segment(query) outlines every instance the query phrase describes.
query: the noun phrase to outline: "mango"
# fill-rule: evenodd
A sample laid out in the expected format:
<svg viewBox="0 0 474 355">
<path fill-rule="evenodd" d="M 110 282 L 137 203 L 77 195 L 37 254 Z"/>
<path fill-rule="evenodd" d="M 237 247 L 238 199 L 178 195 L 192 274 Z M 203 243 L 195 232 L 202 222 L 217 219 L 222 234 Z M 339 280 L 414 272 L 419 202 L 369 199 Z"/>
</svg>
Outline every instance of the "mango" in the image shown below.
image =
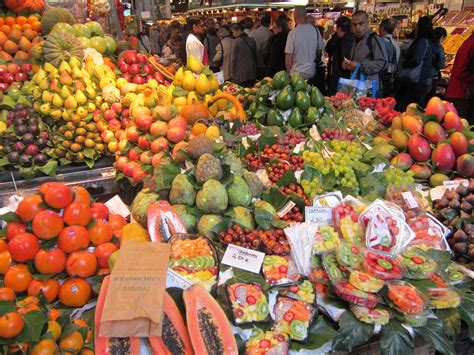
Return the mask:
<svg viewBox="0 0 474 355">
<path fill-rule="evenodd" d="M 401 116 L 402 127 L 407 130 L 413 134 L 418 133 L 422 133 L 423 127 L 422 121 L 413 116 L 406 114 Z"/>
<path fill-rule="evenodd" d="M 407 153 L 400 153 L 393 157 L 390 163 L 394 166 L 404 171 L 408 170 L 411 167 L 413 163 L 411 156 Z"/>
<path fill-rule="evenodd" d="M 456 160 L 455 154 L 451 144 L 446 143 L 442 143 L 434 150 L 431 156 L 432 163 L 437 169 L 442 170 L 451 170 L 455 166 Z"/>
<path fill-rule="evenodd" d="M 456 159 L 456 169 L 459 174 L 463 177 L 465 178 L 469 178 L 469 179 L 474 177 L 474 157 L 470 154 L 463 154 Z"/>
<path fill-rule="evenodd" d="M 431 175 L 432 173 L 431 167 L 427 166 L 415 164 L 410 167 L 410 172 L 411 170 L 414 174 L 413 177 L 417 179 L 427 180 Z"/>
<path fill-rule="evenodd" d="M 445 109 L 445 105 L 444 105 L 439 97 L 433 96 L 429 101 L 426 107 L 425 112 L 426 115 L 435 115 L 439 121 L 441 121 L 445 115 L 446 111 Z"/>
<path fill-rule="evenodd" d="M 430 158 L 431 150 L 430 146 L 427 140 L 420 135 L 416 133 L 409 138 L 408 143 L 408 150 L 413 159 L 417 162 L 424 162 Z"/>
<path fill-rule="evenodd" d="M 442 126 L 438 123 L 433 121 L 429 121 L 424 125 L 423 129 L 423 133 L 426 138 L 432 143 L 437 144 L 441 141 L 446 139 L 446 134 Z"/>
<path fill-rule="evenodd" d="M 394 129 L 392 132 L 392 141 L 394 145 L 397 149 L 402 150 L 406 148 L 408 144 L 408 140 L 409 138 L 408 136 L 403 130 L 399 129 Z"/>
<path fill-rule="evenodd" d="M 460 132 L 463 130 L 463 125 L 461 120 L 457 114 L 453 112 L 449 112 L 445 115 L 443 123 L 446 129 L 449 130 L 453 129 Z"/>
<path fill-rule="evenodd" d="M 443 182 L 450 179 L 449 178 L 449 177 L 443 174 L 437 173 L 432 175 L 431 176 L 429 180 L 431 186 L 434 187 L 443 185 Z"/>
</svg>

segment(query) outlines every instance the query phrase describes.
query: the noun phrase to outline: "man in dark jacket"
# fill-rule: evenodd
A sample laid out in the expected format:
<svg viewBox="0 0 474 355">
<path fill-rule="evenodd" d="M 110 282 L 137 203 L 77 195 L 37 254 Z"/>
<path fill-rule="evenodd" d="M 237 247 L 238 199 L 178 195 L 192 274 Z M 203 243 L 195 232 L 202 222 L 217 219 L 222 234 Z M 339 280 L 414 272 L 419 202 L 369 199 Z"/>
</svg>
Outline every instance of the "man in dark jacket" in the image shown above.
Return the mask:
<svg viewBox="0 0 474 355">
<path fill-rule="evenodd" d="M 232 82 L 247 87 L 253 86 L 257 77 L 257 49 L 255 40 L 244 33 L 243 28 L 241 24 L 234 24 L 232 27 L 232 32 L 234 40 L 232 44 L 232 75 L 231 73 Z"/>
<path fill-rule="evenodd" d="M 348 17 L 342 16 L 336 20 L 336 32 L 327 43 L 325 49 L 329 56 L 327 85 L 328 87 L 328 95 L 333 95 L 337 92 L 338 84 L 340 78 L 350 78 L 350 71 L 343 69 L 342 65 L 345 58 L 350 58 L 353 44 L 355 40 L 354 36 L 351 32 L 351 21 Z"/>
<path fill-rule="evenodd" d="M 269 43 L 268 58 L 266 69 L 266 76 L 273 77 L 276 73 L 280 71 L 285 70 L 285 49 L 288 33 L 289 31 L 288 20 L 286 16 L 279 16 L 276 20 L 273 30 L 274 34 L 270 39 Z"/>
</svg>

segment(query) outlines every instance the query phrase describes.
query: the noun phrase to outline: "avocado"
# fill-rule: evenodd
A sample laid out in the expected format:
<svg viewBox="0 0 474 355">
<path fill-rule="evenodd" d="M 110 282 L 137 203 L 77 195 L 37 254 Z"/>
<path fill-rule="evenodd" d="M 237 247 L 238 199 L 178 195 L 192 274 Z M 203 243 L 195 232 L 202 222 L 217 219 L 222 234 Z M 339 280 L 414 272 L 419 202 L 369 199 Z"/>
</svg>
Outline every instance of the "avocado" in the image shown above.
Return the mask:
<svg viewBox="0 0 474 355">
<path fill-rule="evenodd" d="M 276 73 L 273 78 L 273 88 L 276 90 L 280 90 L 282 89 L 290 83 L 290 79 L 288 73 L 285 71 L 281 71 L 277 73 Z"/>
<path fill-rule="evenodd" d="M 309 107 L 304 117 L 304 121 L 306 124 L 313 125 L 319 119 L 320 115 L 318 108 L 312 106 L 310 107 Z"/>
<path fill-rule="evenodd" d="M 293 91 L 290 85 L 286 85 L 281 91 L 276 98 L 275 103 L 277 108 L 278 108 L 285 111 L 293 107 L 294 106 L 295 96 Z"/>
<path fill-rule="evenodd" d="M 269 110 L 266 117 L 266 121 L 268 126 L 283 126 L 284 122 L 283 116 L 281 114 L 278 110 L 273 109 L 269 109 Z"/>
<path fill-rule="evenodd" d="M 293 108 L 288 120 L 289 125 L 294 128 L 299 126 L 303 124 L 303 117 L 299 109 L 300 108 L 295 107 L 297 108 Z"/>
<path fill-rule="evenodd" d="M 297 107 L 303 112 L 305 112 L 311 105 L 310 96 L 304 91 L 298 91 L 296 94 L 296 98 L 295 102 Z"/>
<path fill-rule="evenodd" d="M 318 108 L 323 106 L 325 101 L 324 98 L 324 97 L 320 91 L 317 87 L 313 87 L 311 90 L 311 94 L 310 97 L 311 101 L 311 105 L 316 107 Z"/>
</svg>

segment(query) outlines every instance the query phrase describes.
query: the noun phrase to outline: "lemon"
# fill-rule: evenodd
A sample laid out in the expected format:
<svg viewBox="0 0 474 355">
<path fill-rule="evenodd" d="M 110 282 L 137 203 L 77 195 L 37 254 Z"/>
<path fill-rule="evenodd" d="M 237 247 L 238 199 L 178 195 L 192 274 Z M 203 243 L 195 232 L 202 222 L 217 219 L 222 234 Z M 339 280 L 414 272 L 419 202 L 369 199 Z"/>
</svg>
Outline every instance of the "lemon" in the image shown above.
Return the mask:
<svg viewBox="0 0 474 355">
<path fill-rule="evenodd" d="M 212 124 L 205 132 L 205 136 L 211 140 L 215 140 L 220 137 L 221 133 L 219 128 L 217 126 L 213 125 Z"/>
</svg>

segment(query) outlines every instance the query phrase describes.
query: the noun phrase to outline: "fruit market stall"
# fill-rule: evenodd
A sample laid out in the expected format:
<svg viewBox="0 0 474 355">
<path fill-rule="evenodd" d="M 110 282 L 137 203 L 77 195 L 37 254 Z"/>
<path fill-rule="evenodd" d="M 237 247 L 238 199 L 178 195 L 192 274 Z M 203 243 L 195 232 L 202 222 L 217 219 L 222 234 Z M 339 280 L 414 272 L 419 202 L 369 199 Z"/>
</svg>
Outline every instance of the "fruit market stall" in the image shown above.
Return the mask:
<svg viewBox="0 0 474 355">
<path fill-rule="evenodd" d="M 190 56 L 185 67 L 164 67 L 158 58 L 134 51 L 104 34 L 100 23 L 77 24 L 68 10 L 49 7 L 39 16 L 1 15 L 0 40 L 6 63 L 0 63 L 0 168 L 5 179 L 0 184 L 1 217 L 0 246 L 0 345 L 2 353 L 155 354 L 173 353 L 252 354 L 286 354 L 345 351 L 375 343 L 383 354 L 413 353 L 420 342 L 440 353 L 459 354 L 462 341 L 472 347 L 474 324 L 474 232 L 473 221 L 474 187 L 473 130 L 450 103 L 434 97 L 424 108 L 412 104 L 403 112 L 396 112 L 394 98 L 374 99 L 346 91 L 327 98 L 300 76 L 280 72 L 248 89 L 228 82 L 220 83 L 209 68 Z M 133 315 L 115 329 L 109 325 L 110 304 L 124 302 L 127 297 L 115 291 L 117 276 L 134 278 L 133 269 L 121 267 L 134 246 L 137 250 L 159 250 L 167 255 L 147 262 L 162 263 L 152 271 L 160 273 L 160 296 L 145 291 L 154 311 L 146 316 L 163 328 L 158 333 L 154 327 L 141 334 L 129 332 L 138 310 L 130 306 L 124 310 Z"/>
</svg>

